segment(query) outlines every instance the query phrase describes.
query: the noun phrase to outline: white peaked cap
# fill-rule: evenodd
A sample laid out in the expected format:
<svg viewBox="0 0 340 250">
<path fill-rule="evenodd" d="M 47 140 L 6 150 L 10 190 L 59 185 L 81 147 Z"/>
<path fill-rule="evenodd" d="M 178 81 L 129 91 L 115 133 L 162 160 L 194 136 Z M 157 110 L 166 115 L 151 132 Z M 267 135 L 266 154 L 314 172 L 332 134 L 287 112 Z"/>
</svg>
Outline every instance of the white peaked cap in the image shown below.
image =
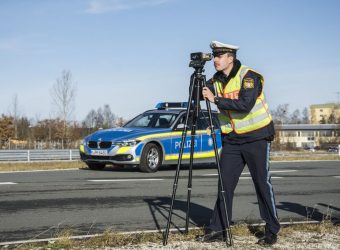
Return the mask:
<svg viewBox="0 0 340 250">
<path fill-rule="evenodd" d="M 239 48 L 239 46 L 232 45 L 219 42 L 220 41 L 212 41 L 210 44 L 211 49 L 221 48 L 221 49 L 223 48 L 232 50 L 237 51 Z"/>
</svg>

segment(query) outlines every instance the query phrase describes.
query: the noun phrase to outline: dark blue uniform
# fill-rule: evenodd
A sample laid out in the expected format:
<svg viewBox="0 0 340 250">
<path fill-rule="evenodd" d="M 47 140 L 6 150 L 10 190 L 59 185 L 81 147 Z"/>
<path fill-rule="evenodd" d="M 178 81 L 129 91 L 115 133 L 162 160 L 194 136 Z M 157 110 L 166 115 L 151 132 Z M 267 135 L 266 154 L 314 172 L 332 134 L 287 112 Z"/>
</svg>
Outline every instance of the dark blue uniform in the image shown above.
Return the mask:
<svg viewBox="0 0 340 250">
<path fill-rule="evenodd" d="M 280 227 L 276 211 L 274 194 L 269 171 L 269 160 L 270 142 L 275 134 L 273 122 L 261 129 L 243 134 L 237 134 L 234 132 L 224 135 L 223 142 L 223 147 L 221 155 L 220 163 L 226 198 L 229 220 L 231 223 L 232 213 L 232 206 L 234 191 L 246 163 L 255 186 L 261 217 L 266 223 L 266 231 L 276 235 L 279 231 Z M 257 98 L 262 90 L 262 85 L 258 74 L 254 72 L 250 71 L 243 78 L 252 78 L 254 81 L 254 88 L 241 88 L 238 99 L 218 98 L 217 105 L 219 109 L 243 112 L 249 112 L 255 104 Z M 219 192 L 211 220 L 208 228 L 215 231 L 223 231 L 227 226 L 223 202 L 220 192 Z M 235 60 L 233 68 L 228 77 L 221 72 L 217 72 L 212 79 L 222 82 L 224 85 L 228 84 L 229 80 L 235 76 L 241 65 L 239 61 Z M 208 86 L 211 90 L 213 86 Z"/>
</svg>

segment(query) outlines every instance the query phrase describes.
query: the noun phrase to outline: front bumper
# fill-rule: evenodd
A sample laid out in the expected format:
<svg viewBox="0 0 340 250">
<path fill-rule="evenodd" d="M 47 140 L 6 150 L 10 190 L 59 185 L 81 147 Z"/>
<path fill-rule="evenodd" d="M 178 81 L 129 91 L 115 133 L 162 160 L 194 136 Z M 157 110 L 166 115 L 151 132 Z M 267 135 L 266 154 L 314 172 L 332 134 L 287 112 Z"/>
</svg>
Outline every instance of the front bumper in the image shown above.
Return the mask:
<svg viewBox="0 0 340 250">
<path fill-rule="evenodd" d="M 114 164 L 135 165 L 140 163 L 140 157 L 136 155 L 136 146 L 130 147 L 121 147 L 117 146 L 110 149 L 107 149 L 107 155 L 95 155 L 91 154 L 92 150 L 92 149 L 86 146 L 82 145 L 80 147 L 80 156 L 81 160 L 85 162 Z"/>
<path fill-rule="evenodd" d="M 132 164 L 130 165 L 140 164 L 138 163 L 140 162 L 133 158 L 133 156 L 129 154 L 124 154 L 112 156 L 99 156 L 87 155 L 83 153 L 80 153 L 81 160 L 85 162 L 98 162 L 103 163 L 122 164 Z"/>
</svg>

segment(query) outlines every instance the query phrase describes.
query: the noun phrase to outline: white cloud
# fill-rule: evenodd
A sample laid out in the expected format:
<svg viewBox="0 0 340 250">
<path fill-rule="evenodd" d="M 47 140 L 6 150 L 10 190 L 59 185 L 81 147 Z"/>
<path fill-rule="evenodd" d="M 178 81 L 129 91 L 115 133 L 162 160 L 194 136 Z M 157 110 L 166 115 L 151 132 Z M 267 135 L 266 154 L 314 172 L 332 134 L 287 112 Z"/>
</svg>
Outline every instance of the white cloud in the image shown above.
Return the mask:
<svg viewBox="0 0 340 250">
<path fill-rule="evenodd" d="M 154 6 L 158 5 L 163 4 L 169 1 L 170 0 L 93 0 L 89 2 L 88 7 L 85 11 L 87 13 L 94 14 L 98 14 L 111 12 L 115 12 L 143 7 L 148 6 Z"/>
</svg>

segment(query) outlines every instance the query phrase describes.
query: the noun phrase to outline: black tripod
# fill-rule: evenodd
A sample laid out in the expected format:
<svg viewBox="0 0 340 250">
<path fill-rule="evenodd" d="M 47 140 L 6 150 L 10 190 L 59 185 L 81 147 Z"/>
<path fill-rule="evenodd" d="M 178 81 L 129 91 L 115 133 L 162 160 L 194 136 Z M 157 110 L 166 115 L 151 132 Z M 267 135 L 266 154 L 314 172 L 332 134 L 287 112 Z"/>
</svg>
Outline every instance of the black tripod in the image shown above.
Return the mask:
<svg viewBox="0 0 340 250">
<path fill-rule="evenodd" d="M 205 61 L 191 61 L 190 66 L 194 68 L 195 72 L 191 75 L 190 82 L 188 106 L 186 113 L 184 131 L 183 129 L 179 157 L 174 180 L 172 198 L 167 223 L 167 225 L 163 240 L 163 246 L 167 245 L 171 220 L 173 212 L 173 208 L 178 182 L 179 175 L 182 159 L 184 147 L 188 129 L 188 122 L 190 114 L 192 114 L 191 119 L 192 123 L 191 132 L 190 157 L 189 169 L 187 201 L 186 222 L 185 232 L 188 234 L 190 207 L 190 202 L 192 186 L 192 173 L 195 138 L 196 134 L 197 120 L 200 109 L 200 100 L 204 98 L 201 96 L 202 88 L 206 86 L 206 79 L 204 74 L 203 76 Z M 226 231 L 226 242 L 227 246 L 233 246 L 232 234 L 230 229 L 230 225 L 228 217 L 228 213 L 226 204 L 224 187 L 220 169 L 219 156 L 217 147 L 215 130 L 213 124 L 212 119 L 210 101 L 205 100 L 208 112 L 209 124 L 213 141 L 215 156 L 220 184 L 220 192 L 222 197 L 227 220 Z"/>
</svg>

